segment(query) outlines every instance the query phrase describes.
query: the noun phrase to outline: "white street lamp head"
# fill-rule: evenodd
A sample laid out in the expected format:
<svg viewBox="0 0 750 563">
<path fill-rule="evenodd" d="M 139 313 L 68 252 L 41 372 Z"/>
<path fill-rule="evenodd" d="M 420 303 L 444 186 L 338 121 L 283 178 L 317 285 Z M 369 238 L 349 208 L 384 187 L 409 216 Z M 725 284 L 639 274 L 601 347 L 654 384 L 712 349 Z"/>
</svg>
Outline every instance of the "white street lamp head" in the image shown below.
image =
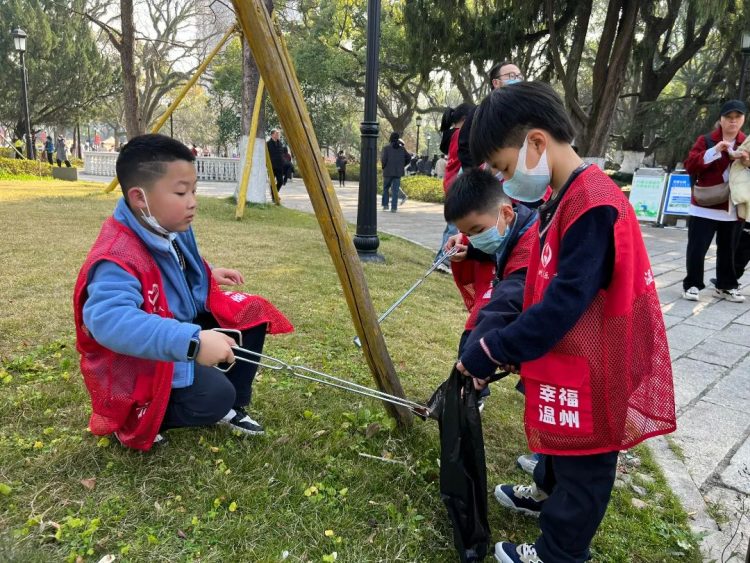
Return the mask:
<svg viewBox="0 0 750 563">
<path fill-rule="evenodd" d="M 750 54 L 750 31 L 746 31 L 742 33 L 741 44 L 741 52 L 745 54 Z"/>
<path fill-rule="evenodd" d="M 422 122 L 422 118 L 421 116 L 417 116 L 416 118 L 416 122 L 417 126 L 421 126 Z"/>
<path fill-rule="evenodd" d="M 21 53 L 26 52 L 26 43 L 27 35 L 25 31 L 19 28 L 17 28 L 11 32 L 14 40 L 15 50 Z"/>
</svg>

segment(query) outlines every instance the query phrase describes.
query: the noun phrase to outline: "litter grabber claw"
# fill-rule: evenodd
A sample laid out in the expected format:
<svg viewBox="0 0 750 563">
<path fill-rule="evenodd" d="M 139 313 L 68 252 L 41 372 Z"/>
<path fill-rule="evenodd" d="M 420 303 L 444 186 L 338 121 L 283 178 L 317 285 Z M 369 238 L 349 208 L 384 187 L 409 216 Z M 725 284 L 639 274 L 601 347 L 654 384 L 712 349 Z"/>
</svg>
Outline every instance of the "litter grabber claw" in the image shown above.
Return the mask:
<svg viewBox="0 0 750 563">
<path fill-rule="evenodd" d="M 389 316 L 407 297 L 423 283 L 426 278 L 448 259 L 453 256 L 458 252 L 458 247 L 455 246 L 445 253 L 442 258 L 434 262 L 424 275 L 420 278 L 398 299 L 378 318 L 378 325 Z M 358 336 L 353 339 L 354 344 L 358 347 L 361 347 L 361 341 Z"/>
<path fill-rule="evenodd" d="M 236 356 L 234 361 L 240 361 L 252 364 L 271 370 L 284 372 L 299 378 L 341 389 L 353 393 L 387 402 L 407 409 L 416 415 L 424 419 L 430 417 L 430 409 L 426 406 L 401 397 L 391 395 L 375 389 L 303 366 L 293 365 L 268 355 L 245 349 L 239 345 L 231 347 Z M 214 331 L 221 332 L 228 335 L 239 342 L 235 337 L 236 331 L 231 331 L 215 327 Z M 216 366 L 220 371 L 228 371 L 235 363 Z"/>
</svg>

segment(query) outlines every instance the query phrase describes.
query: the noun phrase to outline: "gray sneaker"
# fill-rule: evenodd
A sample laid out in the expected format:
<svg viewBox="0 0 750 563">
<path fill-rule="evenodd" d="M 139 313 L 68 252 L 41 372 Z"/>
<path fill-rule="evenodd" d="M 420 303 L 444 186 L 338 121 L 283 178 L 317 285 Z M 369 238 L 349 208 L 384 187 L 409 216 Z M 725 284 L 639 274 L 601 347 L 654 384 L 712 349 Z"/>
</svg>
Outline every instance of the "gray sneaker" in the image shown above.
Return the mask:
<svg viewBox="0 0 750 563">
<path fill-rule="evenodd" d="M 728 289 L 730 290 L 715 289 L 715 296 L 735 303 L 743 303 L 746 299 L 744 295 L 742 295 L 738 289 Z"/>
</svg>

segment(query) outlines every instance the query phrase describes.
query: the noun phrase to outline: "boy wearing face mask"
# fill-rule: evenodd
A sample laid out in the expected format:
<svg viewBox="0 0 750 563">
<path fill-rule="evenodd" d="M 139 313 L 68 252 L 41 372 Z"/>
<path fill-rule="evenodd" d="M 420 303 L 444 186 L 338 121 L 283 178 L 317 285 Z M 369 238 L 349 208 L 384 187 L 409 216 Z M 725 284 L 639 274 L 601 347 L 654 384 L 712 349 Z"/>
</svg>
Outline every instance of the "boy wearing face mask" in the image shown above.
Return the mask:
<svg viewBox="0 0 750 563">
<path fill-rule="evenodd" d="M 457 178 L 446 198 L 444 209 L 445 221 L 454 223 L 461 234 L 451 237 L 446 245 L 446 251 L 458 246 L 459 251 L 451 258 L 454 279 L 469 310 L 469 315 L 459 345 L 459 357 L 464 348 L 475 341 L 482 327 L 508 324 L 520 313 L 523 301 L 523 290 L 528 262 L 533 241 L 532 228 L 537 219 L 537 212 L 521 205 L 514 206 L 503 190 L 500 182 L 488 171 L 473 169 Z M 495 268 L 486 268 L 490 262 Z"/>
<path fill-rule="evenodd" d="M 260 297 L 219 290 L 219 285 L 235 286 L 245 282 L 238 270 L 211 267 L 201 258 L 191 226 L 197 209 L 195 157 L 184 144 L 162 135 L 144 135 L 131 139 L 119 152 L 116 168 L 123 196 L 99 233 L 79 274 L 74 295 L 77 348 L 81 356 L 81 370 L 92 401 L 91 431 L 98 436 L 113 433 L 124 446 L 146 451 L 164 440 L 161 432 L 169 428 L 210 425 L 219 422 L 245 435 L 263 434 L 263 427 L 246 413 L 257 366 L 240 361 L 224 373 L 214 368 L 218 363 L 234 363 L 234 339 L 210 328 L 234 329 L 241 334 L 244 348 L 261 353 L 266 332 L 277 333 L 294 330 L 286 318 L 272 305 Z"/>
<path fill-rule="evenodd" d="M 499 366 L 518 365 L 525 388 L 525 428 L 530 450 L 547 455 L 535 468 L 533 486 L 497 485 L 494 495 L 502 505 L 525 514 L 538 515 L 542 533 L 534 544 L 497 543 L 494 557 L 500 562 L 584 562 L 590 557 L 589 545 L 605 513 L 614 482 L 618 451 L 630 448 L 648 438 L 675 430 L 675 407 L 670 359 L 663 321 L 650 264 L 634 211 L 617 186 L 596 166 L 586 166 L 571 147 L 574 130 L 557 93 L 543 83 L 519 83 L 491 93 L 478 107 L 471 147 L 478 161 L 487 161 L 505 176 L 504 193 L 519 201 L 538 201 L 549 184 L 553 191 L 551 199 L 540 207 L 525 287 L 523 312 L 509 325 L 485 332 L 480 339 L 465 349 L 456 367 L 482 388 Z"/>
</svg>

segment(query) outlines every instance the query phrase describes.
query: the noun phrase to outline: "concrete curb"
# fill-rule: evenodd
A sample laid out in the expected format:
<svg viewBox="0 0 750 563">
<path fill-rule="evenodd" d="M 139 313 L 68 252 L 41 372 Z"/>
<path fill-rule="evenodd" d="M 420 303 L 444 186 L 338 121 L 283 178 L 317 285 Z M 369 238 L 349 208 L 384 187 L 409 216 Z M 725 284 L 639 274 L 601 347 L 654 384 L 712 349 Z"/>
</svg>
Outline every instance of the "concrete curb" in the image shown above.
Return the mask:
<svg viewBox="0 0 750 563">
<path fill-rule="evenodd" d="M 664 473 L 667 484 L 677 497 L 689 517 L 688 521 L 691 531 L 700 537 L 700 550 L 704 561 L 720 561 L 722 554 L 727 542 L 716 521 L 710 516 L 707 505 L 702 494 L 690 475 L 685 465 L 673 452 L 665 436 L 660 436 L 647 441 L 648 446 L 654 458 Z"/>
</svg>

